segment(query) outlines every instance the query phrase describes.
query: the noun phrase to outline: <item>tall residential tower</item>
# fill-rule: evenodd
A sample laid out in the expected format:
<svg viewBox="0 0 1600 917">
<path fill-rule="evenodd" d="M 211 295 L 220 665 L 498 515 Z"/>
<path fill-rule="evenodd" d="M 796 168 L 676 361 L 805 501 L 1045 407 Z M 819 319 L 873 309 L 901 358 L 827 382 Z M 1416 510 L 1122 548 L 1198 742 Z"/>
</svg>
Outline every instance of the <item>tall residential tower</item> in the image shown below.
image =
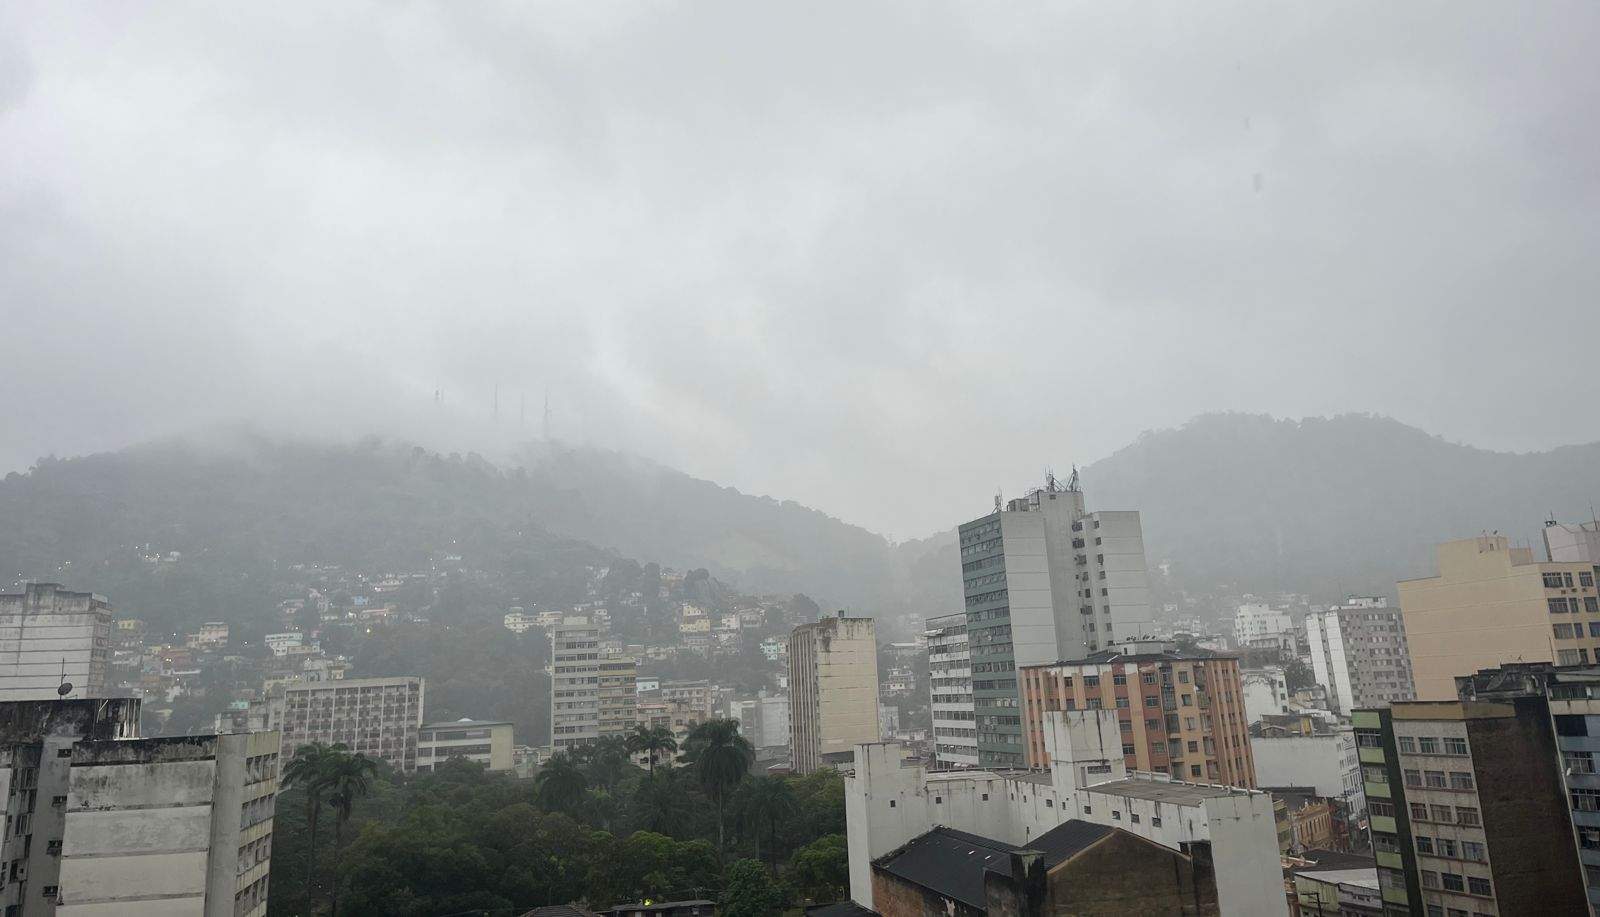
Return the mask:
<svg viewBox="0 0 1600 917">
<path fill-rule="evenodd" d="M 1344 603 L 1306 616 L 1306 635 L 1316 682 L 1327 688 L 1329 701 L 1334 711 L 1346 716 L 1357 707 L 1380 707 L 1394 702 L 1416 699 L 1405 632 L 1399 609 L 1389 607 L 1387 597 L 1363 597 L 1351 595 Z"/>
<path fill-rule="evenodd" d="M 1087 512 L 1075 477 L 1063 487 L 1051 476 L 1044 486 L 985 515 L 958 527 L 979 767 L 1022 767 L 1025 757 L 1017 667 L 1081 660 L 1105 647 L 1148 634 L 1152 622 L 1148 578 L 1139 514 L 1135 511 Z M 957 763 L 947 757 L 938 759 L 941 764 Z"/>
<path fill-rule="evenodd" d="M 877 647 L 872 618 L 848 618 L 840 611 L 837 616 L 797 627 L 791 634 L 789 648 L 789 686 L 791 693 L 791 753 L 794 773 L 807 774 L 826 766 L 851 760 L 856 744 L 879 742 Z"/>
</svg>

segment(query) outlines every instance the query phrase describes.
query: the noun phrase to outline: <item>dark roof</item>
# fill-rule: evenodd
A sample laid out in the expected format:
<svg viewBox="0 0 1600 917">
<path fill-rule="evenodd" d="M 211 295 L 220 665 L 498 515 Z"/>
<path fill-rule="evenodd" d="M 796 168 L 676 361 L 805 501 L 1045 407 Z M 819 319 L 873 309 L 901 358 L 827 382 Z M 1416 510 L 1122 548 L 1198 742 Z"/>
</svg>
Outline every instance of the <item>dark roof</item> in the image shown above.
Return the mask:
<svg viewBox="0 0 1600 917">
<path fill-rule="evenodd" d="M 555 905 L 535 908 L 522 914 L 521 917 L 597 917 L 593 913 L 570 905 Z"/>
<path fill-rule="evenodd" d="M 951 899 L 979 908 L 985 907 L 984 872 L 991 871 L 1010 877 L 1010 854 L 1024 850 L 1033 850 L 1043 854 L 1047 870 L 1097 842 L 1117 829 L 1078 820 L 1070 820 L 1034 839 L 1024 848 L 950 828 L 937 827 L 875 861 L 877 866 L 892 875 Z"/>
<path fill-rule="evenodd" d="M 1057 865 L 1096 843 L 1116 830 L 1112 827 L 1074 819 L 1066 822 L 1035 838 L 1027 845 L 1028 849 L 1037 850 L 1044 854 L 1047 869 Z"/>
<path fill-rule="evenodd" d="M 1296 865 L 1289 869 L 1290 874 L 1297 874 L 1303 871 L 1357 869 L 1375 867 L 1375 856 L 1349 853 L 1320 848 L 1309 848 L 1297 856 L 1309 862 L 1305 866 Z"/>
<path fill-rule="evenodd" d="M 877 912 L 864 908 L 852 901 L 847 901 L 832 904 L 805 907 L 804 914 L 808 917 L 875 917 Z"/>
</svg>

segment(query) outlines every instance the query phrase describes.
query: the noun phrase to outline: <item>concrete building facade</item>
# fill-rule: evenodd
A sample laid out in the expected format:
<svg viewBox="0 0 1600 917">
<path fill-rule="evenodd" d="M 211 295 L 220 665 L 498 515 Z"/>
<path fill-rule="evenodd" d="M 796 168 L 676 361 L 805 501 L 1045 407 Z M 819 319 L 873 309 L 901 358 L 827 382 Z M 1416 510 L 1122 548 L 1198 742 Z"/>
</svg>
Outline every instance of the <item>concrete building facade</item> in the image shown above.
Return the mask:
<svg viewBox="0 0 1600 917">
<path fill-rule="evenodd" d="M 489 771 L 506 771 L 512 768 L 515 742 L 513 723 L 501 721 L 480 721 L 464 718 L 456 721 L 425 724 L 420 728 L 418 739 L 417 770 L 421 772 L 431 771 L 438 765 L 452 758 L 460 758 L 484 765 Z"/>
<path fill-rule="evenodd" d="M 977 767 L 978 759 L 972 674 L 967 634 L 967 614 L 958 613 L 927 619 L 926 639 L 930 680 L 930 708 L 935 759 L 939 767 Z"/>
<path fill-rule="evenodd" d="M 84 917 L 191 915 L 198 917 L 258 917 L 266 913 L 274 802 L 277 788 L 279 736 L 273 733 L 143 739 L 138 737 L 139 699 L 132 698 L 0 702 L 0 800 L 7 829 L 0 841 L 0 908 L 17 917 L 62 914 Z"/>
<path fill-rule="evenodd" d="M 1600 521 L 1575 524 L 1565 524 L 1550 520 L 1545 523 L 1543 536 L 1547 560 L 1557 563 L 1575 563 L 1600 564 Z"/>
<path fill-rule="evenodd" d="M 1596 592 L 1595 567 L 1589 563 L 1537 562 L 1529 548 L 1512 547 L 1506 535 L 1485 535 L 1441 544 L 1438 548 L 1439 575 L 1398 583 L 1401 610 L 1418 700 L 1450 700 L 1456 697 L 1455 678 L 1508 662 L 1552 662 L 1562 666 L 1600 661 L 1600 593 Z"/>
<path fill-rule="evenodd" d="M 597 705 L 597 736 L 602 737 L 623 737 L 634 730 L 637 722 L 636 661 L 630 656 L 609 656 L 600 658 L 597 665 L 598 690 Z"/>
<path fill-rule="evenodd" d="M 1052 712 L 1046 723 L 1052 760 L 1048 771 L 997 772 L 985 770 L 933 771 L 904 764 L 905 748 L 896 742 L 858 747 L 855 770 L 846 776 L 846 806 L 851 897 L 860 907 L 875 908 L 872 862 L 939 825 L 1024 847 L 1070 819 L 1115 827 L 1175 850 L 1191 850 L 1208 843 L 1221 914 L 1248 916 L 1284 914 L 1287 910 L 1271 797 L 1256 790 L 1174 781 L 1165 775 L 1128 773 L 1119 749 L 1116 720 L 1110 711 Z"/>
<path fill-rule="evenodd" d="M 1045 728 L 1049 712 L 1106 709 L 1116 717 L 1119 744 L 1127 769 L 1163 773 L 1178 779 L 1202 781 L 1248 788 L 1257 786 L 1237 658 L 1203 651 L 1179 651 L 1174 644 L 1153 641 L 1126 644 L 1097 653 L 1081 661 L 1022 667 L 1026 767 L 1048 767 L 1050 755 Z"/>
<path fill-rule="evenodd" d="M 292 760 L 300 747 L 316 743 L 328 745 L 344 744 L 349 750 L 385 761 L 403 773 L 413 773 L 417 765 L 417 742 L 423 714 L 424 680 L 416 675 L 384 678 L 343 679 L 334 681 L 285 685 L 281 721 L 284 763 Z"/>
<path fill-rule="evenodd" d="M 1265 716 L 1289 714 L 1291 695 L 1288 690 L 1285 669 L 1278 664 L 1241 670 L 1241 682 L 1247 721 L 1251 723 L 1258 722 Z"/>
<path fill-rule="evenodd" d="M 600 629 L 585 616 L 570 616 L 550 628 L 552 677 L 551 704 L 551 745 L 557 751 L 595 741 L 599 735 L 600 711 L 599 692 Z"/>
<path fill-rule="evenodd" d="M 1389 607 L 1387 597 L 1351 596 L 1343 603 L 1306 616 L 1307 641 L 1315 680 L 1326 689 L 1332 710 L 1345 716 L 1358 707 L 1375 707 L 1416 697 L 1404 623 L 1400 610 Z"/>
<path fill-rule="evenodd" d="M 1360 766 L 1353 732 L 1348 726 L 1322 733 L 1307 735 L 1288 735 L 1269 730 L 1251 736 L 1250 741 L 1257 780 L 1261 786 L 1291 786 L 1312 788 L 1321 797 L 1340 800 L 1351 814 L 1364 811 L 1367 803 L 1362 791 Z"/>
<path fill-rule="evenodd" d="M 1081 659 L 1120 639 L 1134 639 L 1148 633 L 1153 625 L 1147 569 L 1139 513 L 1130 511 L 1085 512 L 1084 495 L 1074 481 L 1062 487 L 1051 477 L 1044 486 L 958 528 L 979 765 L 985 767 L 1022 767 L 1025 756 L 1020 714 L 1021 700 L 1018 667 Z M 956 756 L 940 762 L 957 765 Z"/>
<path fill-rule="evenodd" d="M 1253 602 L 1237 605 L 1233 624 L 1233 635 L 1236 647 L 1244 648 L 1254 646 L 1280 643 L 1286 636 L 1294 634 L 1293 618 L 1287 611 L 1275 608 L 1265 603 Z"/>
<path fill-rule="evenodd" d="M 1370 833 L 1385 914 L 1581 914 L 1588 911 L 1583 874 L 1573 840 L 1552 726 L 1541 698 L 1516 697 L 1500 701 L 1416 701 L 1354 712 L 1352 717 L 1368 803 Z"/>
<path fill-rule="evenodd" d="M 73 685 L 68 696 L 78 698 L 105 696 L 112 649 L 112 609 L 104 596 L 68 591 L 53 583 L 27 583 L 21 593 L 0 593 L 0 701 L 55 699 L 63 682 Z"/>
<path fill-rule="evenodd" d="M 789 670 L 792 767 L 795 773 L 807 774 L 827 765 L 849 761 L 856 745 L 879 741 L 877 650 L 874 621 L 869 618 L 847 618 L 840 614 L 795 628 L 790 637 Z"/>
<path fill-rule="evenodd" d="M 259 917 L 267 911 L 273 821 L 279 774 L 279 737 L 275 732 L 79 743 L 72 751 L 56 915 L 77 917 Z"/>
</svg>

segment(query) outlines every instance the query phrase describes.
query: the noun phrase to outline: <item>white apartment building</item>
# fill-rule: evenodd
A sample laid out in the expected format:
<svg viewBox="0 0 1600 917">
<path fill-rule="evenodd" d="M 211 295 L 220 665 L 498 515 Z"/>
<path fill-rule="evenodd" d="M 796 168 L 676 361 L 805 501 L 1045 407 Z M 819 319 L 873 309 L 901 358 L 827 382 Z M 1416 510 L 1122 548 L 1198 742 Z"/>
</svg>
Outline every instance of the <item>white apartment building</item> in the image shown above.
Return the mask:
<svg viewBox="0 0 1600 917">
<path fill-rule="evenodd" d="M 977 767 L 979 762 L 978 756 L 966 613 L 927 618 L 926 638 L 930 679 L 931 711 L 935 758 L 938 767 Z"/>
<path fill-rule="evenodd" d="M 754 699 L 735 701 L 730 704 L 730 716 L 740 721 L 740 734 L 758 748 L 787 747 L 790 737 L 790 708 L 789 697 L 782 695 L 769 695 L 764 690 Z"/>
<path fill-rule="evenodd" d="M 1404 625 L 1399 609 L 1390 607 L 1386 597 L 1351 596 L 1343 603 L 1306 616 L 1307 641 L 1315 680 L 1327 689 L 1329 704 L 1336 713 L 1348 717 L 1353 709 L 1385 706 L 1393 702 L 1416 699 Z"/>
<path fill-rule="evenodd" d="M 1565 524 L 1550 520 L 1545 523 L 1543 535 L 1548 560 L 1552 562 L 1600 564 L 1600 521 L 1575 524 Z"/>
<path fill-rule="evenodd" d="M 313 683 L 286 683 L 281 721 L 284 762 L 292 760 L 299 748 L 315 743 L 345 745 L 352 751 L 383 760 L 403 773 L 413 773 L 417 765 L 417 743 L 423 713 L 424 680 L 416 675 L 338 680 Z"/>
<path fill-rule="evenodd" d="M 1293 646 L 1294 623 L 1291 616 L 1287 611 L 1262 603 L 1249 602 L 1237 606 L 1233 627 L 1234 640 L 1238 647 L 1245 648 L 1273 643 L 1280 645 L 1286 640 Z"/>
<path fill-rule="evenodd" d="M 1351 727 L 1345 726 L 1326 733 L 1309 735 L 1253 735 L 1250 740 L 1258 785 L 1277 787 L 1314 787 L 1318 795 L 1345 801 L 1353 814 L 1364 811 L 1366 806 L 1356 745 Z"/>
<path fill-rule="evenodd" d="M 505 628 L 516 634 L 523 634 L 530 630 L 540 627 L 534 616 L 529 615 L 520 607 L 512 607 L 508 613 L 503 616 L 503 624 Z"/>
<path fill-rule="evenodd" d="M 260 917 L 265 914 L 280 740 L 277 732 L 145 739 L 138 738 L 139 700 L 132 698 L 0 702 L 0 806 L 7 829 L 0 841 L 0 862 L 7 865 L 0 882 L 0 908 L 19 917 L 61 914 L 83 917 L 191 915 L 198 917 Z"/>
<path fill-rule="evenodd" d="M 460 758 L 484 765 L 489 771 L 504 771 L 512 769 L 514 742 L 513 723 L 501 721 L 480 721 L 464 718 L 457 721 L 425 724 L 420 728 L 418 740 L 417 771 L 422 772 L 431 771 L 438 765 L 452 758 Z"/>
<path fill-rule="evenodd" d="M 52 583 L 27 583 L 21 593 L 0 593 L 0 700 L 55 699 L 63 682 L 72 685 L 68 698 L 104 697 L 112 648 L 112 610 L 107 600 L 99 595 L 67 591 Z"/>
<path fill-rule="evenodd" d="M 1088 511 L 1075 477 L 1063 486 L 1052 477 L 1026 496 L 996 505 L 994 512 L 959 526 L 958 530 L 979 766 L 988 767 L 1022 766 L 1024 755 L 1020 717 L 1021 695 L 1016 671 L 1022 666 L 1081 660 L 1106 646 L 1148 634 L 1154 628 L 1140 517 L 1136 511 Z M 940 759 L 941 764 L 954 765 L 955 759 Z"/>
<path fill-rule="evenodd" d="M 1251 669 L 1241 669 L 1240 676 L 1247 724 L 1259 721 L 1263 716 L 1289 713 L 1290 693 L 1287 687 L 1285 671 L 1282 666 L 1272 665 Z M 1257 784 L 1283 786 L 1287 784 Z"/>
<path fill-rule="evenodd" d="M 874 623 L 871 618 L 847 618 L 840 614 L 795 628 L 790 637 L 789 680 L 791 695 L 791 752 L 793 772 L 805 775 L 825 766 L 847 762 L 858 744 L 879 741 L 877 648 Z"/>
<path fill-rule="evenodd" d="M 1071 818 L 1113 826 L 1177 850 L 1198 842 L 1210 843 L 1221 913 L 1234 917 L 1277 917 L 1287 912 L 1271 798 L 1266 792 L 1175 781 L 1164 775 L 1127 772 L 1114 711 L 1050 712 L 1045 724 L 1052 761 L 1050 771 L 935 771 L 905 766 L 905 747 L 895 742 L 859 746 L 853 774 L 846 774 L 848 857 L 852 900 L 873 910 L 871 862 L 939 825 L 1022 846 Z"/>
<path fill-rule="evenodd" d="M 584 616 L 570 616 L 549 630 L 552 646 L 551 745 L 557 752 L 573 746 L 595 742 L 600 733 L 599 628 Z"/>
</svg>

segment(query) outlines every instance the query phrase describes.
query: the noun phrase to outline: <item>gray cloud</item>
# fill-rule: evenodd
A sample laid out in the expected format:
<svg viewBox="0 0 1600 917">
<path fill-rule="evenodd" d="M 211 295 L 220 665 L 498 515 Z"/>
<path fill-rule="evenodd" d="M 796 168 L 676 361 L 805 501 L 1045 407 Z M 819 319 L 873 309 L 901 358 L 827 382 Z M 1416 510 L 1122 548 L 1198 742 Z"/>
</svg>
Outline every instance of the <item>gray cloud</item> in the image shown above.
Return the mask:
<svg viewBox="0 0 1600 917">
<path fill-rule="evenodd" d="M 0 10 L 0 204 L 0 469 L 224 421 L 343 436 L 378 430 L 449 448 L 496 448 L 531 432 L 548 389 L 559 436 L 628 449 L 747 490 L 791 497 L 898 536 L 944 527 L 1053 464 L 1093 460 L 1145 430 L 1219 408 L 1299 415 L 1370 409 L 1488 448 L 1534 449 L 1590 438 L 1598 232 L 1595 47 L 1600 14 L 1590 3 L 1077 5 L 728 3 L 672 4 L 9 5 Z"/>
</svg>

